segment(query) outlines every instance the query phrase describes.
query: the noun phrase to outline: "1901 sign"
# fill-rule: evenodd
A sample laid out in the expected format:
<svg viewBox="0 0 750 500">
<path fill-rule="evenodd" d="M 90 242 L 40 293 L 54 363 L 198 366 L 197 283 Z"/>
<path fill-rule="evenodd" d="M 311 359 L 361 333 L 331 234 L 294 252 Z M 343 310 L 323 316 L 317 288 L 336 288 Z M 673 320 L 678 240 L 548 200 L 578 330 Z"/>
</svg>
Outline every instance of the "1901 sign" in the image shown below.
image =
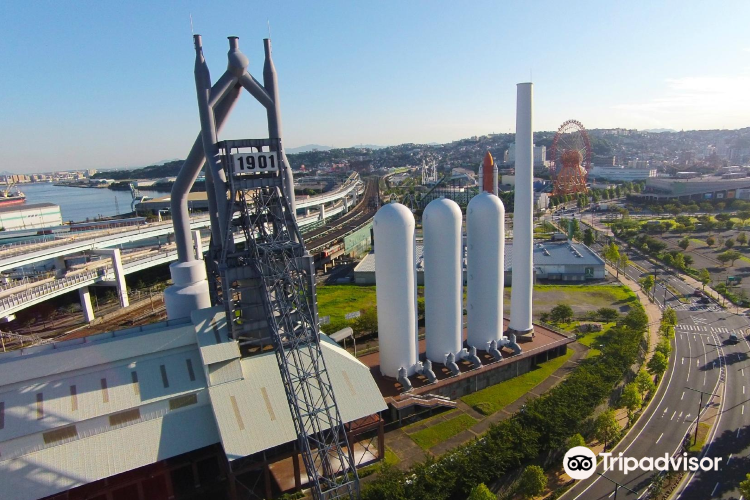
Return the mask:
<svg viewBox="0 0 750 500">
<path fill-rule="evenodd" d="M 264 173 L 275 172 L 279 170 L 278 160 L 276 152 L 259 152 L 255 153 L 237 153 L 231 154 L 232 168 L 233 175 L 240 175 Z"/>
</svg>

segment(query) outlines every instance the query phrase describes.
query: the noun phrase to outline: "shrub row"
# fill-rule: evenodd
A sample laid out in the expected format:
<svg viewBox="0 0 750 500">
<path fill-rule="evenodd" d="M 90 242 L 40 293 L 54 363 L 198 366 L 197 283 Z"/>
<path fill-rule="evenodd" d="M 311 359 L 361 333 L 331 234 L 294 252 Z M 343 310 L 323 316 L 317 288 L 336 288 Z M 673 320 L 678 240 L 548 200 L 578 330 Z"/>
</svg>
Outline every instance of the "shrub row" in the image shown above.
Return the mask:
<svg viewBox="0 0 750 500">
<path fill-rule="evenodd" d="M 581 430 L 598 405 L 605 401 L 616 384 L 636 361 L 648 323 L 648 319 L 641 305 L 637 304 L 620 322 L 607 333 L 608 341 L 599 356 L 582 361 L 567 379 L 546 394 L 532 401 L 511 418 L 491 427 L 483 437 L 455 449 L 438 459 L 431 458 L 414 466 L 408 471 L 402 471 L 392 466 L 384 465 L 378 477 L 364 488 L 362 495 L 363 500 L 442 500 L 465 499 L 476 485 L 483 483 L 490 484 L 507 472 L 542 455 L 549 456 L 564 450 L 568 438 Z"/>
</svg>

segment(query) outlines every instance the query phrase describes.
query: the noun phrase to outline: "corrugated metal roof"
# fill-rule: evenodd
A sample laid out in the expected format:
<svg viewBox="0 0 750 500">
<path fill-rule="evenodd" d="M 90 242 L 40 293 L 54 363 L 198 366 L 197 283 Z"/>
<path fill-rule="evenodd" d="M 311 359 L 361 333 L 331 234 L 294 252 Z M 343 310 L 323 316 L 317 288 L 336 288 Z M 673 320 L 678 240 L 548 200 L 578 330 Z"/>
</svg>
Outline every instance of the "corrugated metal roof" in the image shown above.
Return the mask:
<svg viewBox="0 0 750 500">
<path fill-rule="evenodd" d="M 164 417 L 134 424 L 25 455 L 15 459 L 0 461 L 0 482 L 3 500 L 31 500 L 47 496 L 94 481 L 217 443 L 219 438 L 210 406 L 205 405 L 167 413 Z"/>
<path fill-rule="evenodd" d="M 535 266 L 551 265 L 604 265 L 604 261 L 587 246 L 579 243 L 561 242 L 543 242 L 534 245 L 533 257 Z M 370 253 L 355 267 L 354 272 L 375 272 L 376 253 Z M 513 243 L 505 243 L 505 254 L 504 269 L 507 271 L 511 270 Z M 417 245 L 417 256 L 416 269 L 420 272 L 424 272 L 422 255 L 423 245 Z M 571 250 L 572 246 L 582 257 L 577 257 Z M 466 260 L 464 256 L 463 264 L 466 269 Z M 550 255 L 544 253 L 545 247 Z"/>
<path fill-rule="evenodd" d="M 5 385 L 67 373 L 72 371 L 110 363 L 184 346 L 195 345 L 195 329 L 190 323 L 158 330 L 144 331 L 136 331 L 130 334 L 118 332 L 114 335 L 96 338 L 97 341 L 72 344 L 58 348 L 52 348 L 50 344 L 39 350 L 14 351 L 0 357 L 0 382 Z M 117 348 L 111 347 L 113 342 L 117 342 Z"/>
<path fill-rule="evenodd" d="M 269 353 L 242 359 L 242 366 L 244 379 L 211 387 L 209 391 L 223 445 L 229 461 L 234 460 L 297 439 L 275 355 Z M 325 336 L 322 336 L 322 350 L 342 419 L 346 422 L 374 414 L 386 409 L 386 405 L 376 384 L 367 367 Z"/>
</svg>

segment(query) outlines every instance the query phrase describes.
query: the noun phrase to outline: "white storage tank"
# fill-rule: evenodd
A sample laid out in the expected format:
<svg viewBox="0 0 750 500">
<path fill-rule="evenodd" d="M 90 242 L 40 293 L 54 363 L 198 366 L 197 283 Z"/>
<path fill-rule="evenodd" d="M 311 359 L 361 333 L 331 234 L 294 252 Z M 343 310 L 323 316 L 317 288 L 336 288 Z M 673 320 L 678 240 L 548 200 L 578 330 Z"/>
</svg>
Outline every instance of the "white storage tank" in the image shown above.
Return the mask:
<svg viewBox="0 0 750 500">
<path fill-rule="evenodd" d="M 386 204 L 378 211 L 373 220 L 376 255 L 375 270 L 377 286 L 378 332 L 380 356 L 380 370 L 383 375 L 396 378 L 401 367 L 405 368 L 408 376 L 415 374 L 418 356 L 417 342 L 415 221 L 412 212 L 402 204 Z"/>
<path fill-rule="evenodd" d="M 431 362 L 445 363 L 446 355 L 450 353 L 456 355 L 462 348 L 462 309 L 463 305 L 462 262 L 462 211 L 456 202 L 441 197 L 429 203 L 423 213 L 424 249 L 424 277 L 426 356 Z"/>
<path fill-rule="evenodd" d="M 503 310 L 505 231 L 504 219 L 505 211 L 502 201 L 492 193 L 483 192 L 471 199 L 467 209 L 467 282 L 468 346 L 487 351 L 490 341 L 498 341 L 502 338 L 503 328 Z"/>
</svg>

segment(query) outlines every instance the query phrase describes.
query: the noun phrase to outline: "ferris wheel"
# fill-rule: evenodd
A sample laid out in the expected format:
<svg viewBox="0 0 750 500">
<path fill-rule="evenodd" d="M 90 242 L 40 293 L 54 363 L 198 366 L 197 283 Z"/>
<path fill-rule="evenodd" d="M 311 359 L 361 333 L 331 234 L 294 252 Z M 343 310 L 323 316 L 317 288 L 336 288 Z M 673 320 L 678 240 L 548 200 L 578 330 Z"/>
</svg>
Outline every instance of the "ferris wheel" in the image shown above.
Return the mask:
<svg viewBox="0 0 750 500">
<path fill-rule="evenodd" d="M 568 120 L 561 125 L 554 137 L 551 151 L 552 161 L 550 168 L 554 183 L 553 195 L 560 195 L 582 193 L 587 191 L 586 180 L 591 167 L 591 147 L 588 135 L 583 125 L 578 120 Z"/>
</svg>

